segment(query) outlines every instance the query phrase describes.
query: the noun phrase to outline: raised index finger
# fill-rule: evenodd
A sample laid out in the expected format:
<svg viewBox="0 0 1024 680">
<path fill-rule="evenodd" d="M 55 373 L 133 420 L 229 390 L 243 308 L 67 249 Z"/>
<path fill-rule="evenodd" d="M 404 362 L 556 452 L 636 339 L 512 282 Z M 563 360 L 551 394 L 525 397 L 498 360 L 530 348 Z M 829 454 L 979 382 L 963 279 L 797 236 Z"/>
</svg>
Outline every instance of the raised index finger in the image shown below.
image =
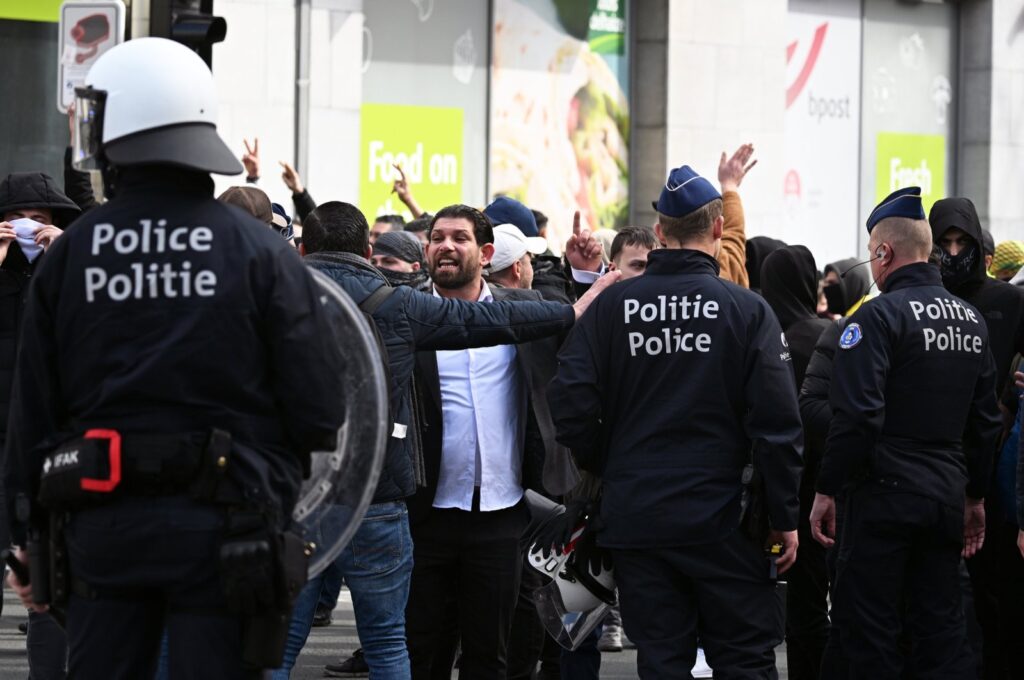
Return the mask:
<svg viewBox="0 0 1024 680">
<path fill-rule="evenodd" d="M 246 151 L 249 155 L 253 153 L 253 149 L 251 148 L 249 143 L 247 139 L 243 137 L 243 142 L 245 146 Z"/>
<path fill-rule="evenodd" d="M 401 181 L 405 182 L 405 176 L 400 164 L 395 163 L 397 164 L 393 164 L 393 167 L 396 169 L 400 176 Z"/>
<path fill-rule="evenodd" d="M 581 228 L 580 220 L 581 216 L 580 211 L 576 210 L 574 214 L 573 223 L 573 234 L 579 236 Z"/>
</svg>

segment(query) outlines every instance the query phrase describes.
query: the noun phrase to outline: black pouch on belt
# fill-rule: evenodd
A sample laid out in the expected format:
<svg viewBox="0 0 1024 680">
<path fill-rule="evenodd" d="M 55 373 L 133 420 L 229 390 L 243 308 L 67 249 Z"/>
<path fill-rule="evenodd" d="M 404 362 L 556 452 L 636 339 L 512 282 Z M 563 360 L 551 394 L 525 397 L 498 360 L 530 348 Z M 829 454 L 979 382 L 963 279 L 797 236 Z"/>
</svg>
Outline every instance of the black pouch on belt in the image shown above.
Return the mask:
<svg viewBox="0 0 1024 680">
<path fill-rule="evenodd" d="M 247 511 L 229 512 L 225 540 L 220 550 L 221 572 L 228 611 L 244 618 L 243 641 L 243 661 L 249 668 L 278 668 L 282 662 L 293 603 L 306 582 L 308 563 L 307 547 L 295 534 L 272 531 L 261 514 Z"/>
<path fill-rule="evenodd" d="M 72 510 L 87 506 L 105 499 L 114 491 L 121 481 L 121 462 L 120 437 L 114 432 L 91 430 L 84 437 L 68 440 L 46 454 L 43 460 L 38 499 L 40 504 L 50 510 Z"/>
</svg>

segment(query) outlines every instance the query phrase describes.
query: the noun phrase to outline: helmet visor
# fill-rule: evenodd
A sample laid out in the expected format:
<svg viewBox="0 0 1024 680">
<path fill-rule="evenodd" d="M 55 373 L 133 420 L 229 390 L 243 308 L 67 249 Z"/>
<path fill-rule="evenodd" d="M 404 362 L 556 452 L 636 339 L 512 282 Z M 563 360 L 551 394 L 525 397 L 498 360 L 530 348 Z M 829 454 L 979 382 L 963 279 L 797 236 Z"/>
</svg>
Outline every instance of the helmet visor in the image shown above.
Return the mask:
<svg viewBox="0 0 1024 680">
<path fill-rule="evenodd" d="M 72 163 L 76 170 L 100 170 L 99 157 L 102 144 L 103 124 L 106 99 L 106 91 L 89 88 L 76 88 L 75 93 L 72 150 Z"/>
<path fill-rule="evenodd" d="M 575 611 L 577 605 L 565 602 L 565 596 L 557 578 L 534 591 L 533 597 L 536 609 L 544 627 L 559 645 L 570 651 L 576 650 L 593 630 L 603 621 L 611 605 L 594 597 L 589 607 L 583 611 Z"/>
</svg>

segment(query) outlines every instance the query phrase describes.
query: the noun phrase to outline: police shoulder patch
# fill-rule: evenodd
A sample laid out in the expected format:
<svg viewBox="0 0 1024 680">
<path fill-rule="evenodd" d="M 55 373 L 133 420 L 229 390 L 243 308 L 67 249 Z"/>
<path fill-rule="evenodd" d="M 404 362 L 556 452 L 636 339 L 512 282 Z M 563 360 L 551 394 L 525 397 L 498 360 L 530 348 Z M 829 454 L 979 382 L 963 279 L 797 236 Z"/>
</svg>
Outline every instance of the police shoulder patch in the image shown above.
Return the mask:
<svg viewBox="0 0 1024 680">
<path fill-rule="evenodd" d="M 839 347 L 845 350 L 850 349 L 858 345 L 863 338 L 863 332 L 861 326 L 857 323 L 852 323 L 847 325 L 839 340 Z"/>
</svg>

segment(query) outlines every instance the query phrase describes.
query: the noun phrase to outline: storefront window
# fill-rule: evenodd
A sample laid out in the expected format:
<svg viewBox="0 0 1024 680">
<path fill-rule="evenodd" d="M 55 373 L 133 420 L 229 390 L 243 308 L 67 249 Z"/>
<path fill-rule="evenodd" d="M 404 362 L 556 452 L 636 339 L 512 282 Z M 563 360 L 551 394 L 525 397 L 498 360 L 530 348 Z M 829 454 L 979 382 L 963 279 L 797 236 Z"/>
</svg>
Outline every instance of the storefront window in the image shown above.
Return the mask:
<svg viewBox="0 0 1024 680">
<path fill-rule="evenodd" d="M 921 186 L 925 209 L 952 192 L 955 137 L 956 9 L 954 5 L 927 3 L 910 5 L 883 0 L 866 0 L 864 7 L 862 88 L 861 181 L 861 223 L 865 220 L 874 205 L 895 189 L 914 185 Z M 867 234 L 860 230 L 861 252 L 867 241 Z"/>
</svg>

